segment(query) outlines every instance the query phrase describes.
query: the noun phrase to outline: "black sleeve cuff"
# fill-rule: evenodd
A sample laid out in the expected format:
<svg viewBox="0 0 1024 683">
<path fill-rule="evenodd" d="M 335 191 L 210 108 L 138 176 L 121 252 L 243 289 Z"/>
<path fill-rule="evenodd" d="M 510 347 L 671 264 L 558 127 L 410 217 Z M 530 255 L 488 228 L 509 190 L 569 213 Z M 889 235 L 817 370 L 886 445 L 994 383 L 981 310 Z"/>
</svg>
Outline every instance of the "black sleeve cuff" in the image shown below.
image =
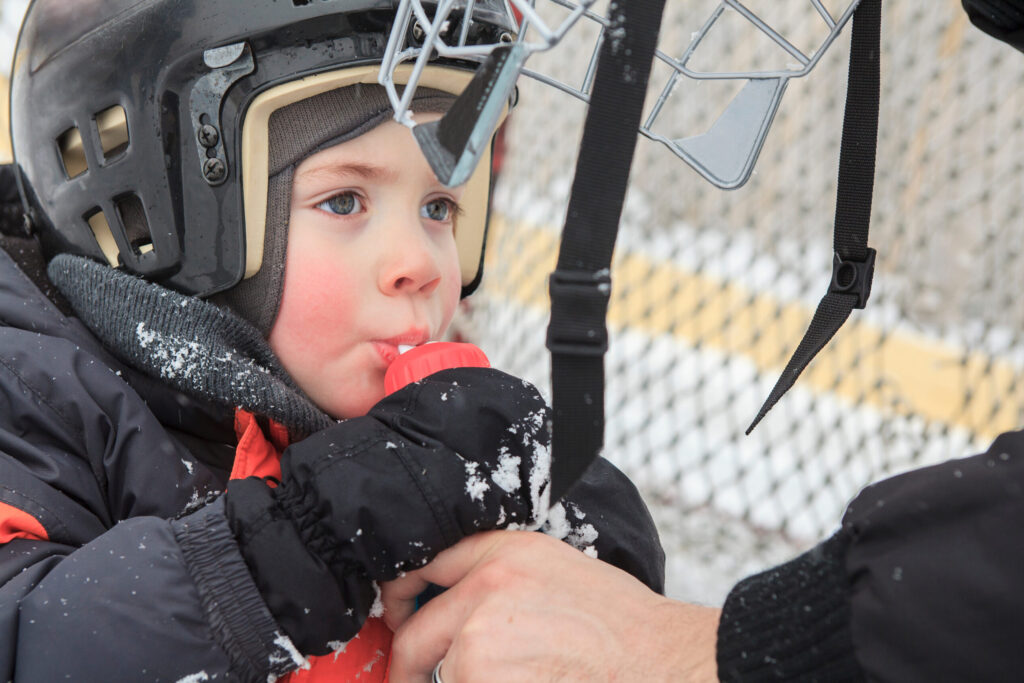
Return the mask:
<svg viewBox="0 0 1024 683">
<path fill-rule="evenodd" d="M 978 28 L 1001 41 L 1005 42 L 1019 50 L 1024 51 L 1024 8 L 1018 0 L 962 0 L 962 4 L 972 23 Z"/>
<path fill-rule="evenodd" d="M 719 679 L 724 682 L 785 680 L 862 681 L 864 676 L 854 654 L 851 632 L 850 588 L 845 567 L 845 555 L 850 539 L 849 531 L 842 530 L 825 542 L 787 563 L 744 579 L 733 588 L 725 602 L 718 631 L 717 658 Z"/>
<path fill-rule="evenodd" d="M 222 497 L 198 511 L 171 523 L 184 559 L 200 597 L 214 635 L 232 662 L 232 670 L 244 681 L 263 681 L 283 675 L 297 668 L 303 660 L 276 622 L 258 590 L 229 527 L 224 512 L 224 498 Z"/>
</svg>

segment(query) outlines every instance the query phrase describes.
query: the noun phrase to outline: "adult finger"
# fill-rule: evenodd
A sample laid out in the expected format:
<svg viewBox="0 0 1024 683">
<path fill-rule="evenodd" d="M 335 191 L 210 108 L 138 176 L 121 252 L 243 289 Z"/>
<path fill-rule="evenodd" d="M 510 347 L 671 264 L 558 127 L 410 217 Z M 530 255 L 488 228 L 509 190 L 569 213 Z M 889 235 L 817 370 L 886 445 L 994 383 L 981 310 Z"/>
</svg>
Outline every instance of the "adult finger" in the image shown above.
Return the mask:
<svg viewBox="0 0 1024 683">
<path fill-rule="evenodd" d="M 439 554 L 432 562 L 421 569 L 409 572 L 395 580 L 381 584 L 381 597 L 385 612 L 385 621 L 392 631 L 397 630 L 415 611 L 417 597 L 431 584 L 448 587 L 453 585 L 462 578 L 501 542 L 502 531 L 480 533 L 462 540 L 457 544 Z"/>
<path fill-rule="evenodd" d="M 408 618 L 395 634 L 389 671 L 391 680 L 397 683 L 425 682 L 429 680 L 431 672 L 437 663 L 448 656 L 454 639 L 462 630 L 467 619 L 475 607 L 475 602 L 462 597 L 463 590 L 457 585 L 433 599 Z M 451 660 L 445 668 L 449 668 Z"/>
<path fill-rule="evenodd" d="M 424 681 L 437 663 L 448 654 L 444 670 L 449 671 L 453 663 L 454 653 L 448 653 L 456 637 L 463 631 L 466 621 L 473 611 L 499 587 L 500 579 L 492 578 L 488 572 L 476 572 L 474 581 L 462 581 L 491 558 L 504 552 L 518 552 L 514 549 L 525 543 L 535 542 L 538 535 L 533 532 L 507 531 L 496 531 L 477 534 L 463 540 L 440 554 L 427 566 L 391 583 L 403 582 L 393 587 L 396 596 L 406 597 L 425 582 L 451 588 L 447 591 L 436 597 L 407 619 L 397 631 L 392 651 L 391 678 L 396 681 Z M 560 546 L 558 541 L 541 537 Z"/>
<path fill-rule="evenodd" d="M 422 568 L 410 573 L 430 583 L 441 586 L 449 587 L 454 585 L 463 578 L 481 562 L 501 547 L 510 543 L 514 543 L 523 537 L 535 535 L 535 532 L 501 530 L 478 533 L 465 538 L 437 555 L 434 560 Z"/>
<path fill-rule="evenodd" d="M 399 578 L 381 585 L 381 601 L 384 608 L 384 618 L 387 625 L 392 631 L 396 631 L 415 611 L 418 596 L 429 586 L 428 582 L 415 573 L 409 573 Z"/>
</svg>

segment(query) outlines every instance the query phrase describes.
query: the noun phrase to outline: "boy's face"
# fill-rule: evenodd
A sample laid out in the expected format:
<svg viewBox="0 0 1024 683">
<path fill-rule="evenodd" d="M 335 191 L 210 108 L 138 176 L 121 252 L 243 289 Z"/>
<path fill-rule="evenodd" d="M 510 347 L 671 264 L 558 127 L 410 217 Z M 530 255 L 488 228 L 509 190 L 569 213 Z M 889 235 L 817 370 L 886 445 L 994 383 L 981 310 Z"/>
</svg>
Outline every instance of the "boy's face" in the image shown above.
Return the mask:
<svg viewBox="0 0 1024 683">
<path fill-rule="evenodd" d="M 362 415 L 384 396 L 384 371 L 398 354 L 397 345 L 415 345 L 439 338 L 448 327 L 460 298 L 461 277 L 453 229 L 463 188 L 446 188 L 435 177 L 408 128 L 389 120 L 364 135 L 309 156 L 296 168 L 293 183 L 285 274 L 279 312 L 268 341 L 290 375 L 321 408 L 338 419 Z M 417 120 L 429 120 L 440 115 L 425 115 Z"/>
</svg>

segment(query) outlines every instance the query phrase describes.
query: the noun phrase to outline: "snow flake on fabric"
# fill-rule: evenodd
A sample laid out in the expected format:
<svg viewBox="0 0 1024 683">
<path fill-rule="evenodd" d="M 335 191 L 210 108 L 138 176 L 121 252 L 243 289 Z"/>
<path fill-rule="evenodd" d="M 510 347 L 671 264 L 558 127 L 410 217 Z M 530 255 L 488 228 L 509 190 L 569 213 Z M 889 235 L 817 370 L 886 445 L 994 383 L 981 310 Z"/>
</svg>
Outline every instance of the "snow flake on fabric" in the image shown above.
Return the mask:
<svg viewBox="0 0 1024 683">
<path fill-rule="evenodd" d="M 543 533 L 563 541 L 590 556 L 596 558 L 597 554 L 595 543 L 600 534 L 592 524 L 582 522 L 586 515 L 573 503 L 567 503 L 572 515 L 568 514 L 565 506 L 560 502 L 551 507 L 546 521 L 540 529 Z M 575 518 L 575 523 L 570 517 Z"/>
<path fill-rule="evenodd" d="M 327 645 L 333 653 L 334 661 L 336 662 L 339 656 L 343 654 L 351 640 L 343 641 L 336 640 L 332 641 L 328 641 Z"/>
<path fill-rule="evenodd" d="M 492 473 L 491 477 L 492 481 L 505 491 L 509 493 L 513 493 L 521 488 L 521 481 L 519 470 L 521 463 L 521 458 L 510 453 L 508 447 L 502 447 L 499 453 L 497 469 Z"/>
<path fill-rule="evenodd" d="M 256 372 L 268 376 L 270 371 L 251 360 L 245 361 L 229 351 L 221 350 L 218 354 L 208 346 L 198 341 L 150 329 L 145 322 L 138 322 L 135 330 L 136 340 L 139 348 L 145 350 L 146 354 L 163 379 L 176 379 L 205 378 L 213 371 L 231 371 L 236 381 L 244 383 L 250 373 Z"/>
<path fill-rule="evenodd" d="M 378 618 L 384 616 L 384 606 L 382 601 L 380 585 L 375 581 L 371 582 L 375 592 L 375 597 L 370 609 L 368 616 L 371 618 Z"/>
<path fill-rule="evenodd" d="M 367 663 L 363 670 L 365 672 L 369 673 L 373 668 L 376 664 L 384 659 L 386 653 L 382 650 L 377 650 L 373 659 Z"/>
<path fill-rule="evenodd" d="M 101 341 L 125 362 L 149 375 L 163 380 L 174 389 L 228 407 L 240 407 L 272 418 L 303 437 L 336 423 L 297 388 L 259 332 L 246 322 L 211 303 L 184 295 L 78 256 L 62 253 L 52 260 L 47 271 L 52 281 L 66 297 L 78 316 Z"/>
<path fill-rule="evenodd" d="M 538 410 L 526 418 L 528 429 L 524 430 L 522 437 L 524 446 L 532 451 L 532 462 L 529 474 L 530 493 L 534 519 L 534 523 L 539 527 L 548 518 L 551 475 L 551 455 L 546 422 L 548 418 L 546 410 Z"/>
<path fill-rule="evenodd" d="M 278 665 L 289 663 L 301 669 L 309 669 L 311 665 L 309 661 L 301 654 L 287 635 L 279 632 L 275 632 L 274 644 L 280 649 L 276 652 L 271 654 L 269 660 L 270 668 L 277 668 Z"/>
<path fill-rule="evenodd" d="M 202 367 L 207 350 L 199 343 L 194 341 L 165 337 L 154 331 L 147 330 L 144 321 L 137 324 L 136 333 L 140 347 L 144 349 L 152 349 L 153 356 L 160 361 L 160 376 L 164 378 L 188 377 L 198 369 Z"/>
<path fill-rule="evenodd" d="M 480 501 L 484 501 L 484 494 L 491 488 L 479 473 L 480 463 L 466 460 L 464 464 L 466 472 L 466 485 L 465 489 L 467 494 L 471 500 Z"/>
</svg>

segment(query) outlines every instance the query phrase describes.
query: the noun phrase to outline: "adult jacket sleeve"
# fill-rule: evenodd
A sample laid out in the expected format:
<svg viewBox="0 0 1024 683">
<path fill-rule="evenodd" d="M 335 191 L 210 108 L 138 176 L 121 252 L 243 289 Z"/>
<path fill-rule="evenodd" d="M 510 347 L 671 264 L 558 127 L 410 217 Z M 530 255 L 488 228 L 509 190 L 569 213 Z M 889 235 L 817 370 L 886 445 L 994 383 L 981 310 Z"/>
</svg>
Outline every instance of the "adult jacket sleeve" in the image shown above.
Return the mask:
<svg viewBox="0 0 1024 683">
<path fill-rule="evenodd" d="M 718 635 L 718 671 L 722 681 L 772 680 L 885 681 L 1018 681 L 1024 666 L 1024 603 L 1022 523 L 1024 519 L 1024 431 L 999 436 L 986 453 L 902 474 L 866 488 L 850 504 L 838 532 L 832 538 L 790 562 L 739 582 L 726 599 Z"/>
<path fill-rule="evenodd" d="M 962 0 L 962 5 L 974 25 L 981 30 L 1019 50 L 1024 51 L 1024 0 Z"/>
</svg>

